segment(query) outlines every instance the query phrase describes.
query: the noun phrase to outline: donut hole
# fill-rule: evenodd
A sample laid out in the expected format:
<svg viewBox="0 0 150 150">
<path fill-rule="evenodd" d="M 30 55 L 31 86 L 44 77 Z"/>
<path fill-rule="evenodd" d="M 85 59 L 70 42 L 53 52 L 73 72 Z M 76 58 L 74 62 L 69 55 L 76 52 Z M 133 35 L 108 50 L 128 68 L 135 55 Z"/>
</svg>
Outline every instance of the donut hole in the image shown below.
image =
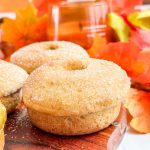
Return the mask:
<svg viewBox="0 0 150 150">
<path fill-rule="evenodd" d="M 48 46 L 48 50 L 56 50 L 60 47 L 56 44 L 52 44 Z"/>
<path fill-rule="evenodd" d="M 82 70 L 87 68 L 87 63 L 85 61 L 77 60 L 71 60 L 67 62 L 66 67 L 67 70 Z"/>
</svg>

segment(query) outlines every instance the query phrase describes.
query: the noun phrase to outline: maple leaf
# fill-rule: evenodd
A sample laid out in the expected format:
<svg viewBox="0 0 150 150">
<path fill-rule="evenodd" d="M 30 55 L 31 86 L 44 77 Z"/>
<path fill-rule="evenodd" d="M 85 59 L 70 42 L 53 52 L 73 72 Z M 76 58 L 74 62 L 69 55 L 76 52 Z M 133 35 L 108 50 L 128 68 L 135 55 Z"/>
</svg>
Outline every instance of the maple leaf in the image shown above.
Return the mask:
<svg viewBox="0 0 150 150">
<path fill-rule="evenodd" d="M 1 39 L 2 35 L 2 30 L 0 28 L 0 59 L 3 59 L 4 57 L 4 55 L 2 51 L 2 43 Z"/>
<path fill-rule="evenodd" d="M 122 14 L 121 16 L 129 27 L 130 27 L 131 31 L 136 31 L 137 29 L 138 28 L 134 26 L 128 19 L 128 15 L 126 14 Z"/>
<path fill-rule="evenodd" d="M 28 44 L 39 41 L 43 41 L 47 39 L 47 31 L 48 17 L 46 16 L 38 17 L 37 14 L 37 10 L 31 5 L 29 5 L 23 9 L 20 9 L 16 11 L 16 19 L 14 19 L 4 18 L 4 23 L 2 24 L 2 28 L 4 32 L 4 34 L 2 38 L 2 40 L 9 43 L 13 45 L 14 49 L 15 50 L 16 50 L 21 47 Z"/>
<path fill-rule="evenodd" d="M 141 48 L 139 49 L 143 49 L 147 47 L 150 47 L 150 39 L 149 41 L 150 37 L 150 29 L 149 31 L 145 30 L 144 30 L 138 29 L 140 30 L 132 31 L 131 30 L 131 34 L 130 41 L 133 42 Z"/>
<path fill-rule="evenodd" d="M 140 51 L 139 47 L 133 43 L 127 42 L 114 42 L 116 43 L 111 43 L 107 44 L 104 50 L 100 51 L 99 58 L 107 60 L 112 61 L 120 66 L 125 70 L 127 71 L 128 75 L 132 77 L 132 76 L 136 76 L 140 74 L 144 71 L 144 63 L 139 61 L 138 62 L 138 58 Z"/>
<path fill-rule="evenodd" d="M 106 38 L 102 37 L 97 34 L 95 34 L 95 36 L 93 40 L 93 43 L 91 47 L 88 51 L 89 55 L 94 58 L 98 58 L 101 56 L 99 56 L 102 50 L 104 50 L 105 46 L 106 46 L 107 42 Z"/>
<path fill-rule="evenodd" d="M 140 47 L 134 42 L 128 41 L 130 42 L 113 42 L 107 43 L 107 42 L 106 38 L 100 37 L 99 35 L 95 35 L 92 46 L 91 47 L 88 51 L 88 52 L 91 57 L 103 59 L 107 60 L 112 61 L 122 67 L 123 69 L 127 71 L 128 75 L 132 78 L 136 79 L 147 70 L 147 67 L 145 61 L 142 61 L 147 59 L 140 57 L 140 54 L 142 57 L 142 51 Z"/>
<path fill-rule="evenodd" d="M 113 28 L 117 36 L 119 41 L 123 42 L 127 42 L 129 38 L 130 33 L 130 29 L 128 25 L 126 23 L 122 17 L 115 13 L 109 13 L 108 16 L 108 25 Z"/>
<path fill-rule="evenodd" d="M 150 106 L 150 94 L 147 92 L 146 92 L 139 90 L 135 89 L 131 89 L 128 95 L 127 101 L 125 105 L 132 117 L 133 117 L 130 123 L 131 127 L 137 131 L 141 133 L 149 133 L 150 131 L 150 108 L 149 110 Z"/>
<path fill-rule="evenodd" d="M 120 14 L 128 14 L 134 11 L 134 7 L 137 5 L 139 5 L 143 4 L 143 0 L 120 0 L 122 1 L 118 0 L 106 0 L 111 4 L 109 4 L 112 11 L 116 12 Z"/>
<path fill-rule="evenodd" d="M 128 19 L 133 25 L 145 30 L 150 30 L 150 10 L 146 10 L 146 11 L 137 12 L 131 13 L 128 17 Z"/>
<path fill-rule="evenodd" d="M 53 5 L 56 4 L 57 4 L 63 0 L 34 0 L 33 2 L 37 9 L 38 9 L 38 14 L 40 15 L 44 15 L 42 14 L 48 13 L 49 9 L 49 6 L 53 4 Z"/>
<path fill-rule="evenodd" d="M 139 54 L 138 60 L 142 62 L 143 62 L 145 70 L 144 68 L 144 72 L 143 72 L 137 76 L 132 79 L 134 82 L 140 83 L 145 85 L 146 84 L 150 84 L 150 47 L 148 48 L 144 48 Z"/>
</svg>

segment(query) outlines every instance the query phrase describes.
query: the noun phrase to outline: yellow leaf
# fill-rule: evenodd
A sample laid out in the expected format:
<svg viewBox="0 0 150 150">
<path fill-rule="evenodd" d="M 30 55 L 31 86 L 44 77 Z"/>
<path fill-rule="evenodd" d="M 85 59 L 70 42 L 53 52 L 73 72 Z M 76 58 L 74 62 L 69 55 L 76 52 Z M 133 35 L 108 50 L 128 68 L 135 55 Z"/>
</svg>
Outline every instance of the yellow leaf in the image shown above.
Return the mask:
<svg viewBox="0 0 150 150">
<path fill-rule="evenodd" d="M 146 10 L 148 11 L 135 12 L 133 13 L 128 16 L 128 20 L 134 25 L 141 28 L 146 30 L 150 30 L 150 10 Z"/>
<path fill-rule="evenodd" d="M 115 13 L 109 13 L 108 16 L 108 25 L 115 30 L 117 36 L 119 40 L 119 41 L 123 42 L 127 42 L 129 38 L 130 34 L 130 29 L 121 16 L 120 16 Z"/>
<path fill-rule="evenodd" d="M 6 111 L 6 109 L 1 103 L 0 101 L 0 131 L 4 126 L 4 124 L 6 120 L 7 116 Z"/>
</svg>

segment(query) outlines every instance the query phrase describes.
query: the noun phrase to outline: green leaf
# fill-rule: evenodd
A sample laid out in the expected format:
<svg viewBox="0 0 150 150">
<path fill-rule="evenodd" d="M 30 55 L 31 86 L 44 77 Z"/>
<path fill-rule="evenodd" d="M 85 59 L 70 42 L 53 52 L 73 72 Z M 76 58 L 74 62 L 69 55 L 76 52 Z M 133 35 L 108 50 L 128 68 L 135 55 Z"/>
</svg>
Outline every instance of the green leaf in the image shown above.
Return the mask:
<svg viewBox="0 0 150 150">
<path fill-rule="evenodd" d="M 108 16 L 108 25 L 112 28 L 113 28 L 116 33 L 117 37 L 118 37 L 119 41 L 123 42 L 127 42 L 129 39 L 130 33 L 130 29 L 126 23 L 125 22 L 123 18 L 115 13 L 109 13 Z"/>
<path fill-rule="evenodd" d="M 135 12 L 131 14 L 128 16 L 128 20 L 134 25 L 141 28 L 141 29 L 150 30 L 150 10 L 146 10 L 146 11 L 139 12 Z"/>
</svg>

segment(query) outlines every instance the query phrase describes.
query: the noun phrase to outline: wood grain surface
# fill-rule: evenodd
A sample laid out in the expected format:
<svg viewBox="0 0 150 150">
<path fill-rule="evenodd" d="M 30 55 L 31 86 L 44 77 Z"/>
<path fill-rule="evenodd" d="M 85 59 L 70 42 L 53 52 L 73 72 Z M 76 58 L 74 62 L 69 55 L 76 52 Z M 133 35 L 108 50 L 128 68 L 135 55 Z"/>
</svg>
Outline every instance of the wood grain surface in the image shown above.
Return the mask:
<svg viewBox="0 0 150 150">
<path fill-rule="evenodd" d="M 9 115 L 5 127 L 5 146 L 4 150 L 115 150 L 123 137 L 124 134 L 126 129 L 127 124 L 126 115 L 126 110 L 122 106 L 120 114 L 117 120 L 109 127 L 104 130 L 101 131 L 93 134 L 81 136 L 69 136 L 71 137 L 64 136 L 60 136 L 48 133 L 45 132 L 39 129 L 32 125 L 28 117 L 26 108 L 22 107 L 21 107 L 14 113 Z"/>
</svg>

